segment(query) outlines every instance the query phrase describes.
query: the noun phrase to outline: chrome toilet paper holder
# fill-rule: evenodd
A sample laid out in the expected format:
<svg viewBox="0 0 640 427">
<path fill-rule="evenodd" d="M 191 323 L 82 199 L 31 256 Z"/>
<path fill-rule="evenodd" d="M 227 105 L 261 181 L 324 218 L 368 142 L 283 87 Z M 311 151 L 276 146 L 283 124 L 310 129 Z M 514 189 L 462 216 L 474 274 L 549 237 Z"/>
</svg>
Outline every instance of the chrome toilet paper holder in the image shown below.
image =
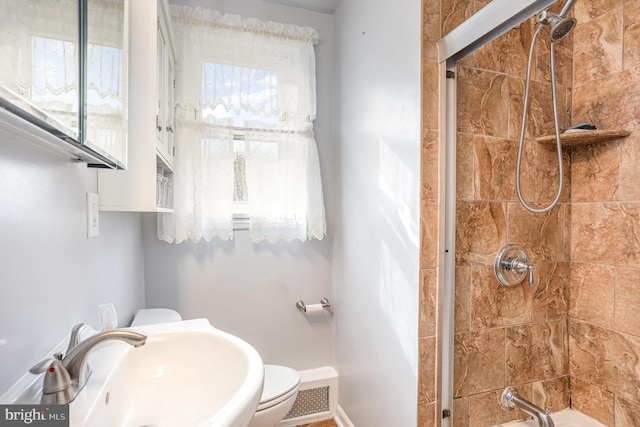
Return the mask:
<svg viewBox="0 0 640 427">
<path fill-rule="evenodd" d="M 319 305 L 321 305 L 323 309 L 329 309 L 331 308 L 331 304 L 328 298 L 322 298 Z M 306 313 L 307 311 L 307 307 L 303 301 L 304 300 L 299 300 L 296 304 L 296 306 L 301 312 Z M 315 306 L 315 304 L 308 306 L 310 307 Z"/>
</svg>

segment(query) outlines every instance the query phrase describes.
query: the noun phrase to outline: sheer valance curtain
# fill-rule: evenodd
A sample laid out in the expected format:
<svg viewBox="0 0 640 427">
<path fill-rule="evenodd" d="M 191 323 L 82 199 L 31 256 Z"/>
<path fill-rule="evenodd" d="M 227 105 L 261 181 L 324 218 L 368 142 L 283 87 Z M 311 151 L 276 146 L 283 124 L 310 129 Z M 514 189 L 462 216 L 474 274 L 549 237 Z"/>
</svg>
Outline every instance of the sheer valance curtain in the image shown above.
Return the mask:
<svg viewBox="0 0 640 427">
<path fill-rule="evenodd" d="M 312 29 L 227 15 L 212 10 L 171 5 L 178 53 L 176 72 L 176 146 L 174 184 L 174 213 L 158 215 L 158 238 L 170 242 L 209 240 L 216 236 L 226 240 L 233 237 L 233 218 L 239 205 L 243 205 L 248 213 L 250 238 L 255 241 L 323 239 L 326 230 L 319 162 L 312 122 L 316 117 L 315 64 L 314 44 L 318 41 L 317 32 Z M 238 201 L 237 184 L 240 174 L 245 186 L 246 198 Z M 238 142 L 242 143 L 242 154 L 238 157 Z"/>
</svg>

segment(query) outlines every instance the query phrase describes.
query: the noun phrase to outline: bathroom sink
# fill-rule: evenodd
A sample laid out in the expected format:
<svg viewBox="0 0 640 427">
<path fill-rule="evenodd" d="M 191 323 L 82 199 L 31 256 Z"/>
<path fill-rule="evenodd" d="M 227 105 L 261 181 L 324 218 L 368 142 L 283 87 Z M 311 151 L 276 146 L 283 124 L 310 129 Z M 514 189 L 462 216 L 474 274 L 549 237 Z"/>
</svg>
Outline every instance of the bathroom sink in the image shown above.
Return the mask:
<svg viewBox="0 0 640 427">
<path fill-rule="evenodd" d="M 258 405 L 263 385 L 263 362 L 253 347 L 236 337 L 214 328 L 204 319 L 139 327 L 134 329 L 149 335 L 145 345 L 137 348 L 115 342 L 93 352 L 89 362 L 93 372 L 85 388 L 71 404 L 70 409 L 71 426 L 130 426 L 184 427 L 193 426 L 246 427 L 251 419 Z"/>
</svg>

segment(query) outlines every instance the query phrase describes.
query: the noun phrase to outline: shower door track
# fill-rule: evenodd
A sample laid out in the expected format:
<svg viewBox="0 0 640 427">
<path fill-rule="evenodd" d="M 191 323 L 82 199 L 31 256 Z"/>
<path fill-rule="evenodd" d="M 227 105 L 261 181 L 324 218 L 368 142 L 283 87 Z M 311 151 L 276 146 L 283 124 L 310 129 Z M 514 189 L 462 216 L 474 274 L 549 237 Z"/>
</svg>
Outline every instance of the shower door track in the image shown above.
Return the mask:
<svg viewBox="0 0 640 427">
<path fill-rule="evenodd" d="M 439 174 L 438 207 L 438 291 L 436 383 L 438 392 L 436 425 L 440 427 L 453 427 L 454 370 L 455 256 L 456 208 L 456 64 L 462 58 L 498 37 L 555 2 L 557 0 L 494 0 L 437 42 L 438 49 L 439 115 L 439 145 L 438 166 Z"/>
</svg>

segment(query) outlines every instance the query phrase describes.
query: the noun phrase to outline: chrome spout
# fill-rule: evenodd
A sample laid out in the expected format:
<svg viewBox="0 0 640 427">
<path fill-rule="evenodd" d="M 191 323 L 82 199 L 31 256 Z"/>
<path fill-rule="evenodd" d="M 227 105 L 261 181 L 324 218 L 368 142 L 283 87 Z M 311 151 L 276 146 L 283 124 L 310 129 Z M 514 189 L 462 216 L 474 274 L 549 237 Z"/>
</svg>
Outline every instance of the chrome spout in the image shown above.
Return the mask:
<svg viewBox="0 0 640 427">
<path fill-rule="evenodd" d="M 520 396 L 516 387 L 506 387 L 501 396 L 502 406 L 508 409 L 517 408 L 523 410 L 536 418 L 538 422 L 538 427 L 555 427 L 554 423 L 549 413 L 549 409 L 544 410 Z"/>
</svg>

